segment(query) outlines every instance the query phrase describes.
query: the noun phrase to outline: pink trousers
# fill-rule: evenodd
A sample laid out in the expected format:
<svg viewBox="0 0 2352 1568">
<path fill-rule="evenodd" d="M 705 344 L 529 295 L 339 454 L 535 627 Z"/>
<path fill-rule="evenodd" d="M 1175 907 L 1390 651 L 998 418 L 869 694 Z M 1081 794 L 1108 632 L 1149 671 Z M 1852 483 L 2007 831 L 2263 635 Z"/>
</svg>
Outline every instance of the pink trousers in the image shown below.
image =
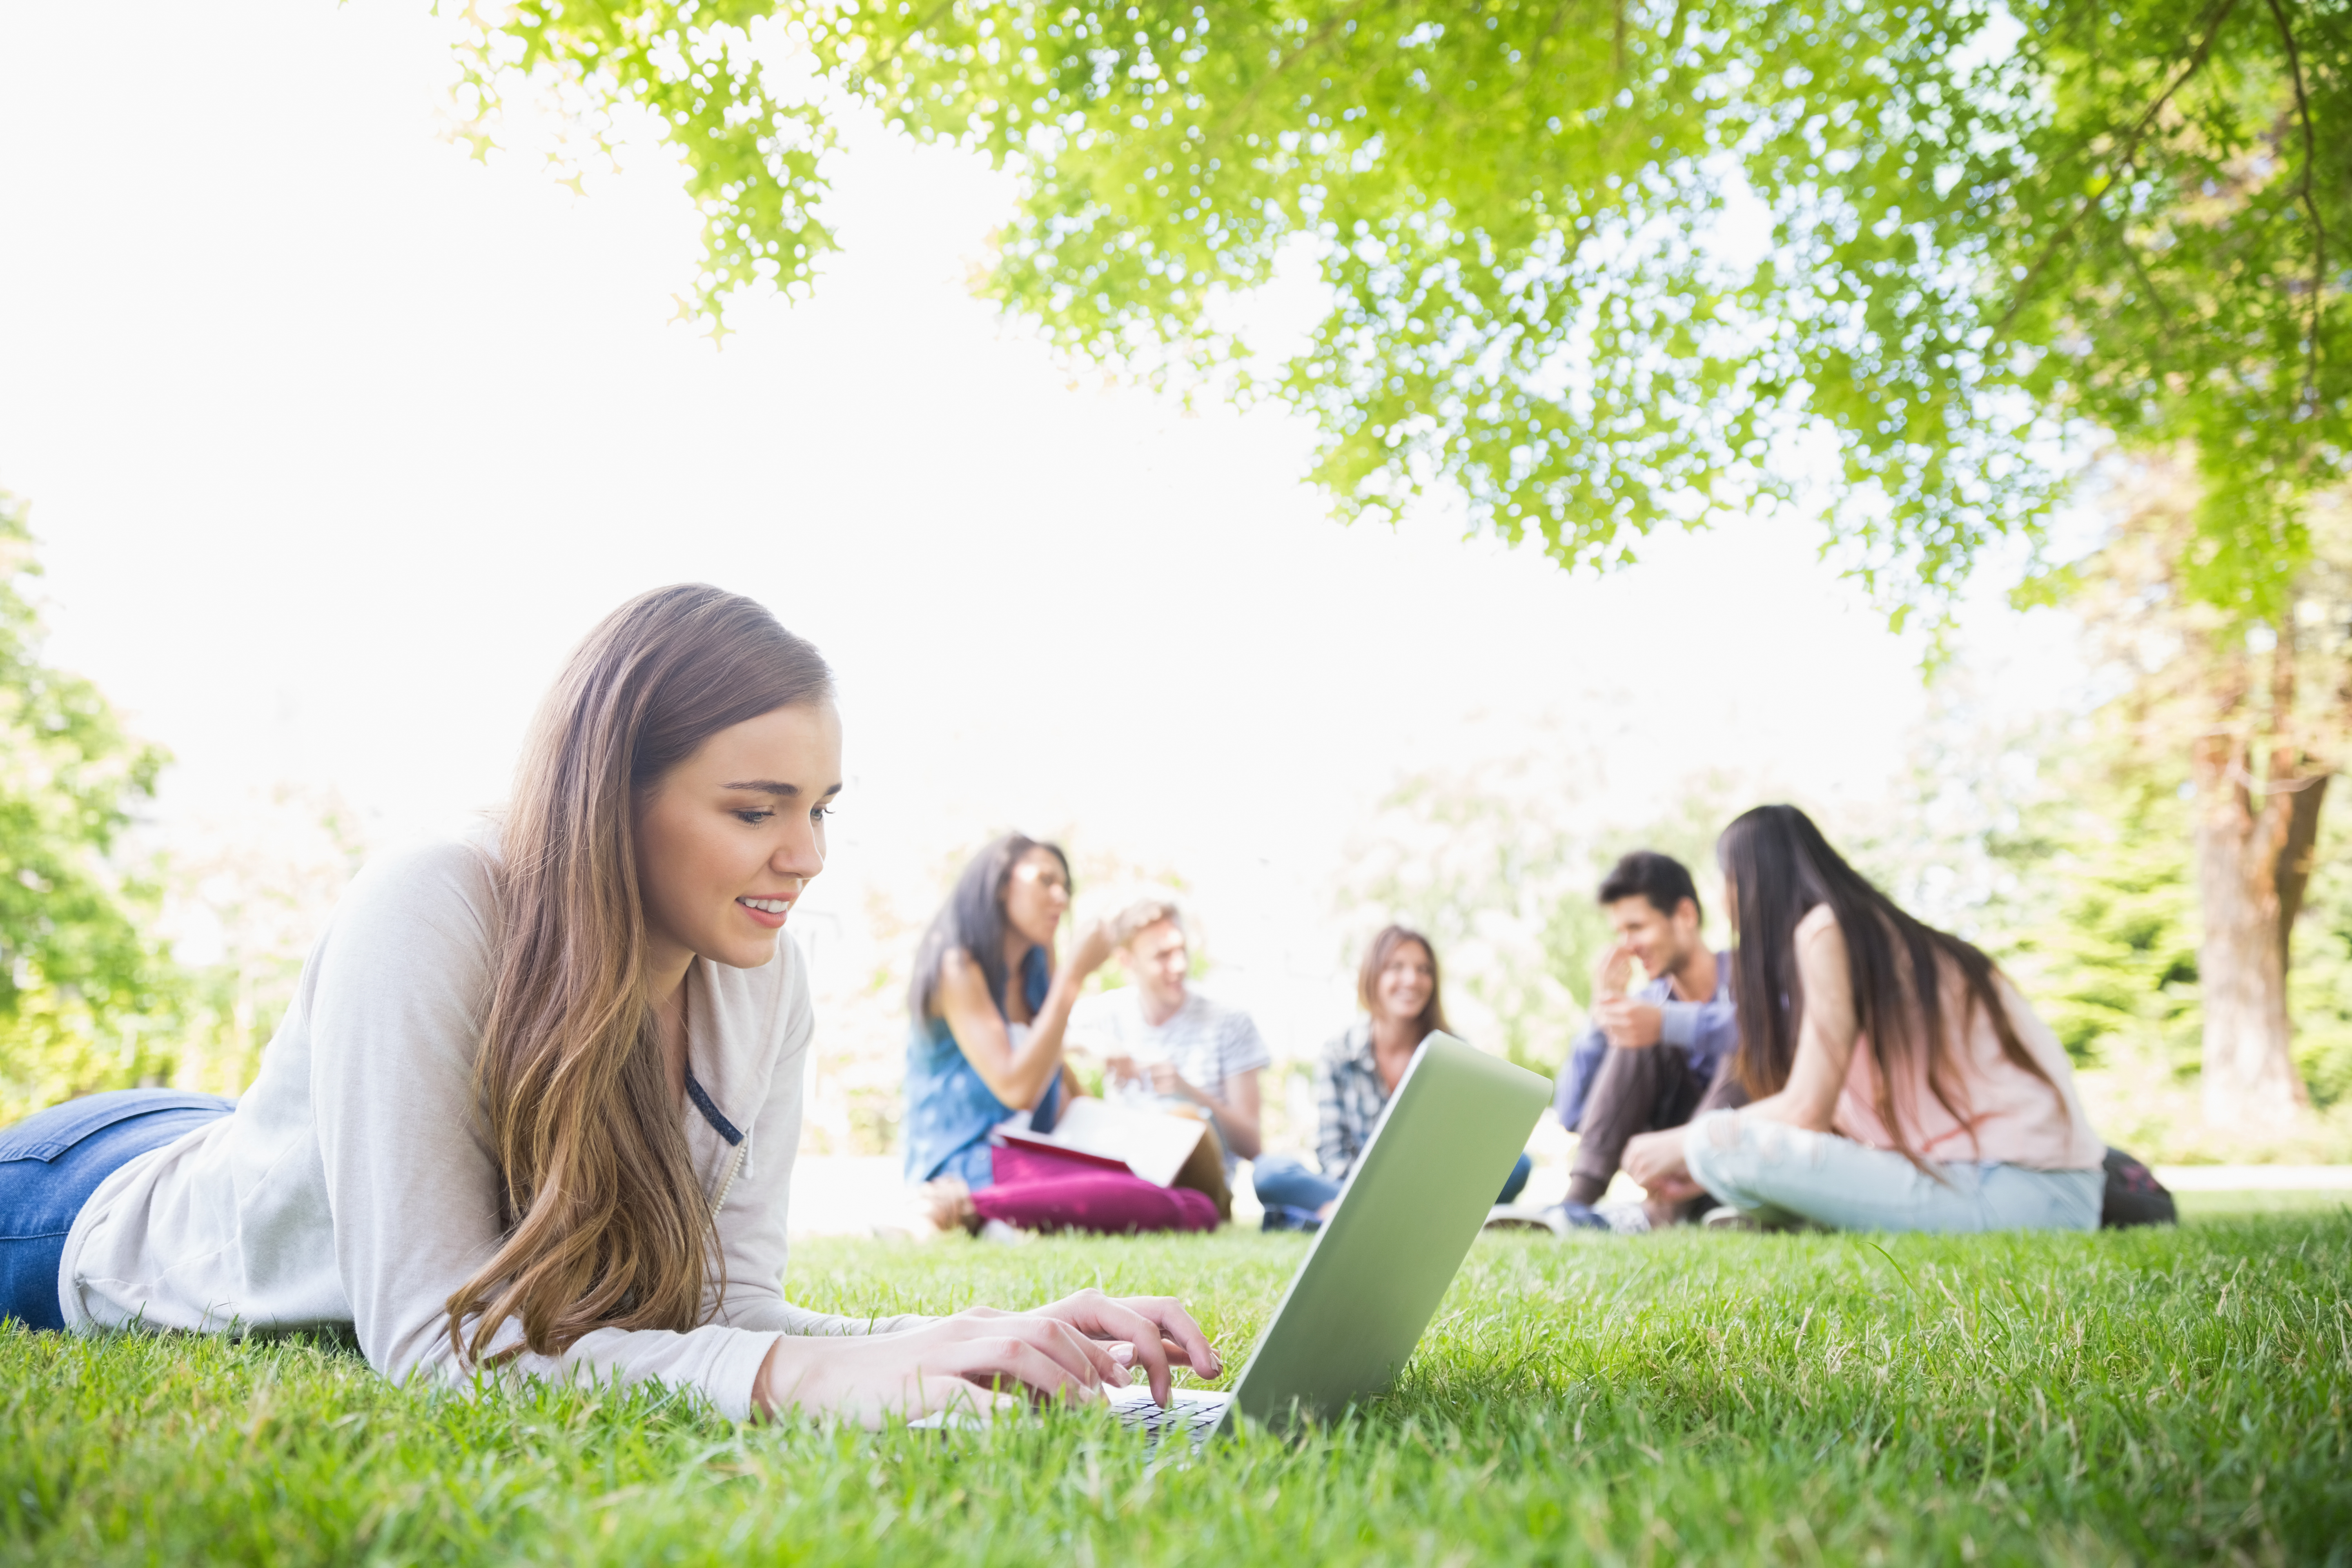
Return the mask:
<svg viewBox="0 0 2352 1568">
<path fill-rule="evenodd" d="M 1179 1230 L 1209 1231 L 1220 1223 L 1215 1205 L 1206 1194 L 1188 1188 L 1162 1188 L 1129 1173 L 1110 1171 L 1086 1162 L 1032 1150 L 1001 1147 L 991 1150 L 994 1185 L 971 1193 L 974 1208 L 983 1220 L 993 1219 L 1021 1228 L 1045 1231 L 1068 1229 L 1116 1234 Z"/>
</svg>

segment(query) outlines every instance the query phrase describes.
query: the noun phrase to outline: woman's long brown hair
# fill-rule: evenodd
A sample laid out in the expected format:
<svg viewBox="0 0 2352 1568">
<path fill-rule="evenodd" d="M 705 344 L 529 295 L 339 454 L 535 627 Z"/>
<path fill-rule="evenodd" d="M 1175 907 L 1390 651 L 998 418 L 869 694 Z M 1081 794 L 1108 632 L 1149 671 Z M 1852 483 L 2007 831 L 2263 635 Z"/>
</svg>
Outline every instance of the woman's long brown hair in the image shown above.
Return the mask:
<svg viewBox="0 0 2352 1568">
<path fill-rule="evenodd" d="M 1999 991 L 1997 968 L 1988 954 L 1957 935 L 1927 926 L 1899 908 L 1840 856 L 1808 816 L 1790 805 L 1756 806 L 1729 824 L 1718 840 L 1717 858 L 1736 910 L 1735 1004 L 1740 1035 L 1737 1064 L 1742 1085 L 1757 1100 L 1780 1091 L 1790 1075 L 1806 1004 L 1795 954 L 1796 927 L 1815 907 L 1828 904 L 1846 941 L 1850 985 L 1858 1027 L 1879 1068 L 1875 1111 L 1902 1154 L 1922 1171 L 1927 1163 L 1907 1138 L 1895 1089 L 1912 1062 L 1922 1061 L 1928 1091 L 1955 1121 L 1972 1129 L 1973 1118 L 1952 1066 L 1969 1013 L 1985 1011 L 2005 1058 L 2046 1085 L 2071 1120 L 2064 1096 L 2021 1038 Z M 1956 1021 L 1944 1005 L 1943 965 L 1958 969 L 1967 1014 Z"/>
<path fill-rule="evenodd" d="M 777 709 L 829 698 L 832 676 L 820 655 L 751 599 L 691 584 L 652 591 L 614 611 L 576 649 L 535 718 L 500 834 L 500 929 L 496 972 L 475 1069 L 477 1091 L 501 1184 L 503 1242 L 496 1255 L 448 1300 L 450 1342 L 463 1360 L 484 1361 L 503 1324 L 519 1319 L 529 1349 L 554 1355 L 596 1328 L 686 1330 L 699 1321 L 718 1263 L 714 1215 L 691 1168 L 678 1110 L 670 1097 L 643 974 L 646 940 L 634 841 L 634 806 L 717 731 Z"/>
</svg>

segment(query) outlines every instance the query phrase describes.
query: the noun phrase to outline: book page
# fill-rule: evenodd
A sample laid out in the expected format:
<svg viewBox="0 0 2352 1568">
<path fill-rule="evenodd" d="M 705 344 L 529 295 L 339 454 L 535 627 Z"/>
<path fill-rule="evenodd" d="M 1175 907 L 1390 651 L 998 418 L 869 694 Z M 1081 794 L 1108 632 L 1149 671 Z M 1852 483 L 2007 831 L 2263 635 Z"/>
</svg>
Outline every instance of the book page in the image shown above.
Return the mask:
<svg viewBox="0 0 2352 1568">
<path fill-rule="evenodd" d="M 1123 1162 L 1136 1175 L 1162 1187 L 1170 1186 L 1207 1130 L 1204 1123 L 1191 1118 L 1118 1106 L 1090 1096 L 1078 1098 L 1065 1108 L 1051 1134 L 1027 1134 L 1025 1141 L 1059 1146 L 1082 1153 Z"/>
</svg>

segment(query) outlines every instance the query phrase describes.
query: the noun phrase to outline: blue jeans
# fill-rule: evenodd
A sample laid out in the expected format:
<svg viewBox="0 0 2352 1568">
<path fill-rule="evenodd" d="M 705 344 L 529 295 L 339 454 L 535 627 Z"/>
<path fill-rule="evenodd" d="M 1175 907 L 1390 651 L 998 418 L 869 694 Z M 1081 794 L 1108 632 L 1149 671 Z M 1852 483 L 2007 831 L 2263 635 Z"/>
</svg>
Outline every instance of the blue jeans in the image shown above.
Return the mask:
<svg viewBox="0 0 2352 1568">
<path fill-rule="evenodd" d="M 1339 1196 L 1341 1184 L 1328 1178 L 1293 1154 L 1265 1154 L 1253 1163 L 1253 1187 L 1262 1205 L 1314 1211 Z M 1508 1204 L 1524 1189 L 1531 1172 L 1531 1159 L 1522 1152 L 1506 1181 L 1496 1203 Z"/>
<path fill-rule="evenodd" d="M 160 1147 L 233 1110 L 234 1101 L 215 1096 L 162 1089 L 133 1089 L 89 1095 L 49 1108 L 0 1131 L 0 1321 L 17 1321 L 35 1330 L 64 1328 L 58 1279 L 66 1238 L 80 1209 L 104 1179 L 137 1155 Z"/>
<path fill-rule="evenodd" d="M 1717 1201 L 1764 1220 L 1801 1219 L 1843 1230 L 1974 1232 L 2012 1229 L 2097 1229 L 2105 1185 L 2104 1170 L 2046 1171 L 1997 1163 L 1936 1163 L 1936 1176 L 1922 1172 L 1899 1152 L 1873 1148 L 1831 1133 L 1811 1131 L 1726 1110 L 1703 1115 L 1689 1124 L 1683 1142 L 1689 1173 Z"/>
</svg>

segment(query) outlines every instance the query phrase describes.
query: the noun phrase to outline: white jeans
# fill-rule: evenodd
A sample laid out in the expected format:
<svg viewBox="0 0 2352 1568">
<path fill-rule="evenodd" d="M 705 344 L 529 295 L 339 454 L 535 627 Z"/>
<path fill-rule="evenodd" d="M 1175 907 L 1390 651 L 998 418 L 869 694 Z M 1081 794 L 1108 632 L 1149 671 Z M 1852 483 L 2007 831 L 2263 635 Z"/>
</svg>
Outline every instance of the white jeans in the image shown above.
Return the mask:
<svg viewBox="0 0 2352 1568">
<path fill-rule="evenodd" d="M 1799 1218 L 1836 1229 L 1954 1232 L 2029 1229 L 2095 1230 L 2099 1224 L 2105 1184 L 2104 1170 L 2047 1171 L 2004 1163 L 1933 1163 L 1929 1175 L 1896 1152 L 1871 1148 L 1842 1137 L 1723 1110 L 1695 1119 L 1685 1130 L 1684 1152 L 1691 1176 L 1720 1202 L 1762 1219 Z"/>
</svg>

